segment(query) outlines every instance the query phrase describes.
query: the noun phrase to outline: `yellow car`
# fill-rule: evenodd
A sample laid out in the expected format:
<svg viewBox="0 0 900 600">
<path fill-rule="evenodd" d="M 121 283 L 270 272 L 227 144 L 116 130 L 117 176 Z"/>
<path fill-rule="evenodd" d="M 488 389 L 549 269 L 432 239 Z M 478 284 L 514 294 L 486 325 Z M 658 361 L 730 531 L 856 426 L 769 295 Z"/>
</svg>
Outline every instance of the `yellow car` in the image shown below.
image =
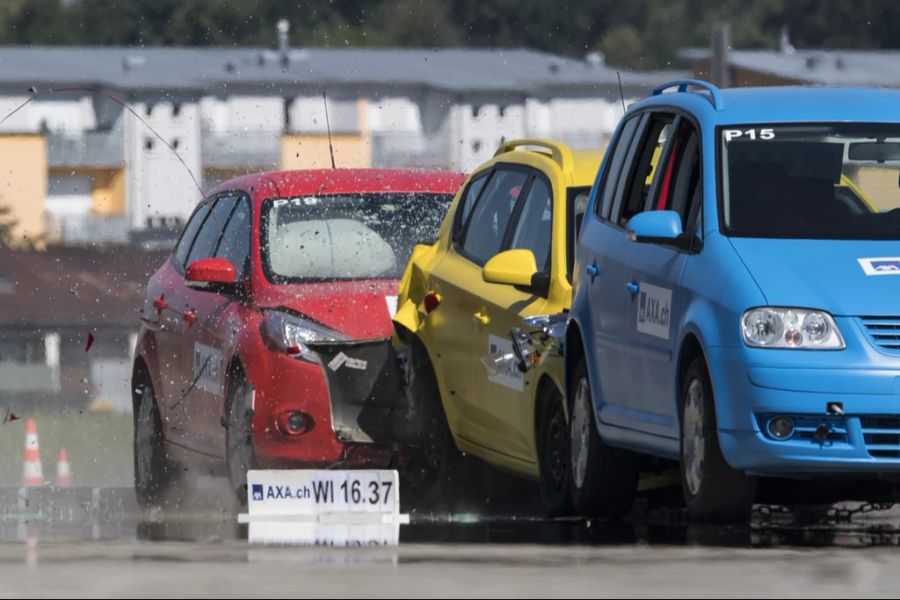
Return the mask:
<svg viewBox="0 0 900 600">
<path fill-rule="evenodd" d="M 525 372 L 510 362 L 491 373 L 483 363 L 513 352 L 512 329 L 522 327 L 523 318 L 565 312 L 570 306 L 574 240 L 601 158 L 601 151 L 572 151 L 563 143 L 540 139 L 522 139 L 503 144 L 492 159 L 474 171 L 454 200 L 435 244 L 416 246 L 401 281 L 395 323 L 397 350 L 407 367 L 409 395 L 423 426 L 420 433 L 423 468 L 435 482 L 451 480 L 459 451 L 471 454 L 507 471 L 539 480 L 547 513 L 562 514 L 569 509 L 568 427 L 564 401 L 564 361 L 549 357 Z"/>
</svg>

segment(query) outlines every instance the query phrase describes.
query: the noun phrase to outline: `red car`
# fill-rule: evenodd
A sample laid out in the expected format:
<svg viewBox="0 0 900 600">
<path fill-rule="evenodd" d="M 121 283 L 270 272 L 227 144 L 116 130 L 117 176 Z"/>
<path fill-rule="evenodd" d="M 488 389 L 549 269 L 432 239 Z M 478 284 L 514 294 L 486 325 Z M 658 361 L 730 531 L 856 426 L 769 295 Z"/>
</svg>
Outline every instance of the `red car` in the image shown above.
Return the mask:
<svg viewBox="0 0 900 600">
<path fill-rule="evenodd" d="M 415 243 L 435 239 L 446 211 L 464 176 L 457 173 L 374 169 L 267 173 L 234 179 L 218 187 L 195 209 L 170 257 L 148 282 L 133 370 L 135 486 L 139 500 L 144 507 L 162 504 L 177 475 L 188 469 L 228 473 L 232 487 L 245 499 L 247 468 L 390 467 L 398 459 L 398 430 L 407 410 L 390 341 L 398 282 Z"/>
</svg>

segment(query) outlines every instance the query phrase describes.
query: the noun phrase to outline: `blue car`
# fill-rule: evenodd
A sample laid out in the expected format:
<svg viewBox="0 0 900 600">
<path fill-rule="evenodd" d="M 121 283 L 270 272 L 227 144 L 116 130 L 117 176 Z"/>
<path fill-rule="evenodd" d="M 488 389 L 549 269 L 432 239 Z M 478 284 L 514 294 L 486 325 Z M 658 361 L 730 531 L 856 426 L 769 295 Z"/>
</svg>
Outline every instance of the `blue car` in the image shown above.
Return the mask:
<svg viewBox="0 0 900 600">
<path fill-rule="evenodd" d="M 571 484 L 576 508 L 583 514 L 615 516 L 628 512 L 634 496 L 637 471 L 647 456 L 678 461 L 688 514 L 697 520 L 748 518 L 760 478 L 805 480 L 893 490 L 892 477 L 900 481 L 900 93 L 886 90 L 815 88 L 748 88 L 723 91 L 703 81 L 679 81 L 661 87 L 626 111 L 600 168 L 579 235 L 573 303 L 565 340 L 571 447 Z"/>
</svg>

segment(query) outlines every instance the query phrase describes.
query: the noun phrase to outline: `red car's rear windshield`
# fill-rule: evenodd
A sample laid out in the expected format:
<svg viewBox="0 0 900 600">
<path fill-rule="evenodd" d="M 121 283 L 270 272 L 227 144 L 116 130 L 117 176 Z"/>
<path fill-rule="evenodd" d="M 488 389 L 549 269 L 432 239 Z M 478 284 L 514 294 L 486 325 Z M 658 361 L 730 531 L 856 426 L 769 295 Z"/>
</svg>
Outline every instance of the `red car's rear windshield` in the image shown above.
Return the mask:
<svg viewBox="0 0 900 600">
<path fill-rule="evenodd" d="M 354 193 L 349 194 L 300 196 L 267 200 L 263 203 L 261 223 L 261 249 L 263 266 L 267 276 L 272 283 L 294 283 L 314 281 L 400 278 L 415 244 L 435 241 L 442 221 L 453 198 L 452 194 L 420 193 Z"/>
</svg>

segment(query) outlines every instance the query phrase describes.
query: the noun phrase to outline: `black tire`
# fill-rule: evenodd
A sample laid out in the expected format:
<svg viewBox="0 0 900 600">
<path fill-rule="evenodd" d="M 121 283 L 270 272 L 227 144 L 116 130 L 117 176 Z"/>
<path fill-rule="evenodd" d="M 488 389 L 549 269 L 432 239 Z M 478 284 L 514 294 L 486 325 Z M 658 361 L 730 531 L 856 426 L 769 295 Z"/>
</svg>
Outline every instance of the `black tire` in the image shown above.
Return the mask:
<svg viewBox="0 0 900 600">
<path fill-rule="evenodd" d="M 718 437 L 714 397 L 706 364 L 702 358 L 695 358 L 685 372 L 681 394 L 681 452 L 680 469 L 683 495 L 689 518 L 693 521 L 714 521 L 745 522 L 749 521 L 756 490 L 756 479 L 730 467 L 722 455 Z"/>
<path fill-rule="evenodd" d="M 638 454 L 607 446 L 600 437 L 596 427 L 592 396 L 585 363 L 583 357 L 575 366 L 569 391 L 570 421 L 570 455 L 572 500 L 576 512 L 583 516 L 616 519 L 627 516 L 633 505 L 640 473 L 640 463 Z"/>
<path fill-rule="evenodd" d="M 411 405 L 415 407 L 413 420 L 418 424 L 418 432 L 412 444 L 412 450 L 407 472 L 410 499 L 413 507 L 420 508 L 452 504 L 463 465 L 463 456 L 458 450 L 445 415 L 439 389 L 433 368 L 423 348 L 414 348 L 407 391 Z"/>
<path fill-rule="evenodd" d="M 161 419 L 152 385 L 145 382 L 137 385 L 139 395 L 134 426 L 133 450 L 134 460 L 134 484 L 138 505 L 145 509 L 162 508 L 172 485 L 176 469 L 167 457 Z"/>
<path fill-rule="evenodd" d="M 252 390 L 243 373 L 238 370 L 230 373 L 227 383 L 226 444 L 226 458 L 229 482 L 241 506 L 245 506 L 247 502 L 247 472 L 256 467 L 256 458 L 252 435 L 252 411 L 251 400 Z"/>
<path fill-rule="evenodd" d="M 569 461 L 570 448 L 569 427 L 563 408 L 563 397 L 555 387 L 543 401 L 541 406 L 537 429 L 538 443 L 539 480 L 543 510 L 548 517 L 566 516 L 572 513 L 571 476 Z"/>
</svg>

